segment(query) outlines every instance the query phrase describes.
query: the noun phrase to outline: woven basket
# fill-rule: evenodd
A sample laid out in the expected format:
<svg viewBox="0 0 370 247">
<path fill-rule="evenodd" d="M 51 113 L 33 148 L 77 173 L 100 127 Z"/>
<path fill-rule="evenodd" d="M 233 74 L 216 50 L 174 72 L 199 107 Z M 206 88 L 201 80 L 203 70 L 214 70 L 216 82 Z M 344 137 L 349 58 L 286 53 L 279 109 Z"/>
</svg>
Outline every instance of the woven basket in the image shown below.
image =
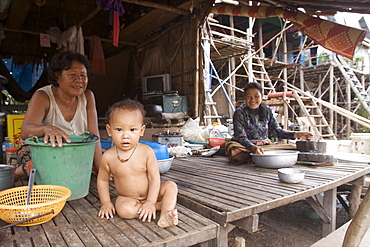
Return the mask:
<svg viewBox="0 0 370 247">
<path fill-rule="evenodd" d="M 28 186 L 18 187 L 1 191 L 0 192 L 0 218 L 6 222 L 10 223 L 14 223 L 29 219 L 33 217 L 52 212 L 54 213 L 49 214 L 18 224 L 18 226 L 30 226 L 44 223 L 50 220 L 58 214 L 63 208 L 67 200 L 71 195 L 71 191 L 66 187 L 54 185 L 35 185 L 32 189 L 29 205 L 25 205 L 27 194 Z"/>
</svg>

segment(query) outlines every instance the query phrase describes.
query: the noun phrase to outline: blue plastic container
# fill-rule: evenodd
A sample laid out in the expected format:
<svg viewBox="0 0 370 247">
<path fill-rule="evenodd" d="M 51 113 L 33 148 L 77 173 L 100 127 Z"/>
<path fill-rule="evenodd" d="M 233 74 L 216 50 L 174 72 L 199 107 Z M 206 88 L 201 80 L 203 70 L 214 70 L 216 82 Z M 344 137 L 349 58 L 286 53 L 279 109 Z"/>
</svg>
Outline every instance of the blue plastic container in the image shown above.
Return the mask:
<svg viewBox="0 0 370 247">
<path fill-rule="evenodd" d="M 113 141 L 112 138 L 102 138 L 100 139 L 101 147 L 101 148 L 106 150 L 110 149 L 113 145 Z"/>
<path fill-rule="evenodd" d="M 160 160 L 169 159 L 169 154 L 168 147 L 164 144 L 152 141 L 147 141 L 141 140 L 138 142 L 145 144 L 149 146 L 154 150 L 157 160 Z"/>
</svg>

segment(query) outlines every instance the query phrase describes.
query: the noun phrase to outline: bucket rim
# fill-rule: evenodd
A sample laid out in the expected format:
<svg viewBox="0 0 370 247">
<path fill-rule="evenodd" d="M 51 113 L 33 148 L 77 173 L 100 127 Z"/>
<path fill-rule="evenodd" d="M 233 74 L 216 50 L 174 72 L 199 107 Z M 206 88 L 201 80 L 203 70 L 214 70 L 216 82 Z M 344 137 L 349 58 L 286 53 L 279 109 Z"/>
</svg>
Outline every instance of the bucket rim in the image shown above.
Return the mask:
<svg viewBox="0 0 370 247">
<path fill-rule="evenodd" d="M 73 141 L 69 143 L 64 141 L 63 142 L 63 146 L 75 146 L 89 144 L 95 144 L 98 140 L 99 142 L 99 137 L 94 134 L 87 132 L 89 133 L 79 136 L 71 135 L 67 136 Z M 28 144 L 32 146 L 47 146 L 51 147 L 51 144 L 49 139 L 48 143 L 44 143 L 44 137 L 40 137 L 34 136 L 29 138 L 28 137 L 25 141 L 27 145 Z M 75 139 L 82 139 L 80 140 L 74 141 L 72 140 L 77 140 Z"/>
</svg>

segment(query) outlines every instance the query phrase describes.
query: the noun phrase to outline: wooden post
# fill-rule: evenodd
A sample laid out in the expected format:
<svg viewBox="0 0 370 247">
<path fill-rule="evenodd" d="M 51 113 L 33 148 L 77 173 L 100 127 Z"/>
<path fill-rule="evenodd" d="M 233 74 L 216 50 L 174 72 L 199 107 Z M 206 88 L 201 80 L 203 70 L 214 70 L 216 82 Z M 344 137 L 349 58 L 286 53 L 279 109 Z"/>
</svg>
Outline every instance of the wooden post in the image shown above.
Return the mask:
<svg viewBox="0 0 370 247">
<path fill-rule="evenodd" d="M 324 238 L 325 237 L 336 229 L 336 196 L 337 190 L 335 187 L 334 189 L 324 192 L 324 197 L 323 206 L 325 211 L 331 220 L 331 222 L 329 224 L 323 223 L 323 230 L 322 234 Z"/>
<path fill-rule="evenodd" d="M 304 80 L 304 72 L 301 66 L 299 68 L 300 82 L 300 88 L 303 92 L 305 90 L 304 85 L 305 81 Z"/>
<path fill-rule="evenodd" d="M 259 48 L 263 47 L 263 33 L 262 24 L 259 20 L 258 25 L 258 30 L 259 36 L 258 34 L 259 40 L 258 39 L 259 44 Z M 264 53 L 263 49 L 260 49 L 260 54 L 259 54 L 261 58 L 264 58 Z"/>
<path fill-rule="evenodd" d="M 334 84 L 334 68 L 333 64 L 331 64 L 329 70 L 329 101 L 332 105 L 334 103 L 333 99 L 334 95 L 333 96 L 334 90 L 333 91 Z M 330 128 L 332 129 L 335 127 L 333 126 L 334 122 L 333 116 L 334 112 L 333 109 L 329 108 L 329 120 Z M 336 131 L 333 132 L 336 134 Z"/>
<path fill-rule="evenodd" d="M 284 112 L 284 129 L 288 129 L 288 107 L 286 102 L 284 99 L 284 106 L 283 104 Z M 283 35 L 283 43 L 284 59 L 284 63 L 287 64 L 287 39 L 286 32 L 284 32 Z M 286 66 L 283 70 L 284 88 L 284 92 L 288 91 L 287 90 L 287 69 Z M 283 98 L 285 98 L 285 93 L 284 96 Z M 286 143 L 286 140 L 283 141 Z"/>
<path fill-rule="evenodd" d="M 351 111 L 351 89 L 349 84 L 347 82 L 346 84 L 346 89 L 347 110 L 350 111 Z M 346 118 L 346 139 L 349 140 L 350 140 L 351 126 L 350 127 L 351 122 L 350 118 Z"/>
<path fill-rule="evenodd" d="M 243 237 L 237 236 L 235 238 L 235 247 L 245 247 L 245 239 Z"/>
<path fill-rule="evenodd" d="M 348 247 L 359 246 L 363 237 L 370 227 L 370 189 L 368 189 L 366 194 L 360 206 L 358 211 L 349 226 L 346 232 L 343 243 L 342 247 Z"/>
<path fill-rule="evenodd" d="M 357 212 L 360 205 L 362 185 L 358 184 L 353 184 L 352 187 L 350 196 L 349 201 L 349 214 L 350 218 L 353 218 Z"/>
<path fill-rule="evenodd" d="M 232 85 L 233 86 L 228 86 L 228 91 L 231 102 L 235 107 L 236 96 L 235 95 L 236 77 L 234 72 L 230 78 L 230 85 Z M 235 70 L 235 58 L 234 56 L 229 59 L 229 63 L 230 73 Z M 230 17 L 230 26 L 231 28 L 230 33 L 233 37 L 234 35 L 234 19 L 232 15 Z M 232 118 L 234 112 L 231 106 L 229 106 L 229 114 L 230 118 Z"/>
<path fill-rule="evenodd" d="M 199 94 L 200 90 L 199 89 L 200 85 L 199 80 L 200 82 L 200 77 L 201 73 L 200 72 L 201 66 L 200 55 L 201 45 L 200 34 L 201 30 L 202 29 L 198 28 L 196 30 L 196 43 L 194 44 L 195 48 L 195 58 L 196 68 L 194 78 L 195 76 L 193 93 L 194 99 L 194 117 L 199 117 Z M 198 24 L 195 26 L 199 27 L 201 25 L 197 25 L 200 23 L 196 23 Z"/>
</svg>

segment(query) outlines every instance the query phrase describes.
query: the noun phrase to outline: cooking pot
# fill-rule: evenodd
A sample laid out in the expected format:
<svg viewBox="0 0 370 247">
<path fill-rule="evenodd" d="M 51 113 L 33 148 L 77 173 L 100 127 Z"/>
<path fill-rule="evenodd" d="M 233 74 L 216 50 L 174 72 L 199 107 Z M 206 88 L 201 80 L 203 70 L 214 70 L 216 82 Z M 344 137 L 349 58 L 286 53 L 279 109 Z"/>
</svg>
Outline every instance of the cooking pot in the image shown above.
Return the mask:
<svg viewBox="0 0 370 247">
<path fill-rule="evenodd" d="M 15 187 L 14 186 L 15 168 L 17 167 L 10 165 L 0 164 L 0 191 L 5 190 L 11 188 Z"/>
<path fill-rule="evenodd" d="M 297 162 L 299 151 L 293 150 L 279 150 L 275 151 L 265 151 L 264 154 L 251 154 L 253 162 L 255 165 L 260 167 L 267 168 L 280 168 L 289 167 L 293 166 Z"/>
<path fill-rule="evenodd" d="M 146 117 L 156 117 L 162 113 L 163 111 L 163 109 L 161 105 L 160 105 L 148 104 L 150 105 L 145 105 L 144 110 L 145 108 L 146 113 Z"/>
</svg>

